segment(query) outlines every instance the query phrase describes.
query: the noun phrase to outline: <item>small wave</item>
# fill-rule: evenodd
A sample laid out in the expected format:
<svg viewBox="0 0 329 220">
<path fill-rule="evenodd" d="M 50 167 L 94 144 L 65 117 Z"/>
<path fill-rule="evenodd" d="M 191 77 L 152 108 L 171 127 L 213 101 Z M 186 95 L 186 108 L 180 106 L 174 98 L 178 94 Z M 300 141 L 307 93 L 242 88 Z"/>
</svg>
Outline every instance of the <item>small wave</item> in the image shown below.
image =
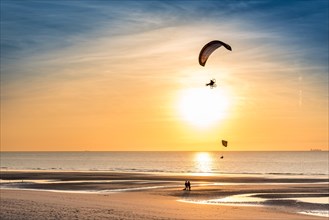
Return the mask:
<svg viewBox="0 0 329 220">
<path fill-rule="evenodd" d="M 31 167 L 16 169 L 18 168 L 4 166 L 0 168 L 0 169 L 10 171 L 24 170 L 28 171 L 30 170 L 45 171 L 49 170 L 56 171 L 56 170 L 63 171 L 77 171 L 81 172 L 85 171 L 106 172 L 121 172 L 152 173 L 185 174 L 200 174 L 223 175 L 258 175 L 281 176 L 319 176 L 323 177 L 329 175 L 328 173 L 314 173 L 306 172 L 308 173 L 296 172 L 297 173 L 291 172 L 221 172 L 216 170 L 209 172 L 201 172 L 197 170 L 187 169 L 189 170 L 169 170 L 159 169 L 137 168 L 107 168 L 109 169 L 93 168 L 85 169 L 54 167 L 47 168 L 37 167 Z"/>
<path fill-rule="evenodd" d="M 271 173 L 266 173 L 264 174 L 273 175 L 286 175 L 290 176 L 291 175 L 306 176 L 314 175 L 319 176 L 323 176 L 327 174 L 319 173 L 286 173 L 282 172 L 284 173 L 279 172 L 281 173 L 277 173 L 269 172 Z"/>
<path fill-rule="evenodd" d="M 298 212 L 298 213 L 307 215 L 311 215 L 316 216 L 325 217 L 329 218 L 329 211 L 327 210 L 310 210 L 306 211 Z"/>
</svg>

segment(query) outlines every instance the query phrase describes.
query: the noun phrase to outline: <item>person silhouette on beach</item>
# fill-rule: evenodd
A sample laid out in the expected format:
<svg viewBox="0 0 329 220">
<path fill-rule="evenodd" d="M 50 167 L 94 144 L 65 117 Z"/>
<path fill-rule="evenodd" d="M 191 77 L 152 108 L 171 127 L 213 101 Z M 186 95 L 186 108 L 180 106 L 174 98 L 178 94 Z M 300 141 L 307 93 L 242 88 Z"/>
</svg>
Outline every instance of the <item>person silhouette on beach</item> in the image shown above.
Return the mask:
<svg viewBox="0 0 329 220">
<path fill-rule="evenodd" d="M 190 192 L 191 190 L 191 186 L 190 181 L 187 181 L 187 187 Z"/>
<path fill-rule="evenodd" d="M 184 190 L 187 190 L 188 188 L 188 181 L 186 179 L 185 183 L 185 187 Z"/>
</svg>

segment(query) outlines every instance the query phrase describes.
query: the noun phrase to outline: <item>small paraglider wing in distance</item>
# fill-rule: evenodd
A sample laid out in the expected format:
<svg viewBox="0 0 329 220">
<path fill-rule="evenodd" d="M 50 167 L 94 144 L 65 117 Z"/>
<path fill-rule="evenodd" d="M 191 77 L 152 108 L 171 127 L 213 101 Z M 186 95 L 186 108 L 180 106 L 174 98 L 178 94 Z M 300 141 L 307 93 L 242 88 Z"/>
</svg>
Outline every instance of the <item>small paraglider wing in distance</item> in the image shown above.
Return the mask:
<svg viewBox="0 0 329 220">
<path fill-rule="evenodd" d="M 199 56 L 199 63 L 201 66 L 205 66 L 207 60 L 210 55 L 218 48 L 222 46 L 223 46 L 228 50 L 232 51 L 232 50 L 231 46 L 221 41 L 215 40 L 206 44 L 201 50 Z"/>
<path fill-rule="evenodd" d="M 222 140 L 222 145 L 225 147 L 227 147 L 228 142 L 224 140 Z"/>
</svg>

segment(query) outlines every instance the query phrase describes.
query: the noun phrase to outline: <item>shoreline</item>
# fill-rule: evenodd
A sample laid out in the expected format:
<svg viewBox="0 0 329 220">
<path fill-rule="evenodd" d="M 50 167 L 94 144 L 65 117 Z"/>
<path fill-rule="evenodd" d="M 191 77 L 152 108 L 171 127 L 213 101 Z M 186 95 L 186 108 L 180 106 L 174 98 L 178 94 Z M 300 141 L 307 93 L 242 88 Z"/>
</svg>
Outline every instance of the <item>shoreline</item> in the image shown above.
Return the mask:
<svg viewBox="0 0 329 220">
<path fill-rule="evenodd" d="M 302 180 L 309 179 L 319 179 L 320 181 L 325 180 L 329 181 L 328 178 L 328 174 L 300 174 L 270 173 L 272 174 L 266 173 L 209 173 L 205 172 L 199 173 L 195 173 L 185 172 L 187 173 L 168 172 L 128 171 L 120 171 L 88 170 L 48 170 L 30 169 L 18 170 L 20 169 L 6 170 L 0 169 L 1 178 L 15 178 L 15 175 L 20 177 L 29 178 L 33 175 L 38 177 L 46 174 L 45 178 L 51 178 L 49 177 L 58 178 L 65 175 L 63 174 L 75 174 L 77 179 L 82 176 L 87 177 L 95 176 L 97 177 L 102 176 L 107 177 L 131 175 L 138 176 L 136 175 L 153 176 L 164 176 L 172 178 L 172 177 L 176 178 L 183 177 L 211 179 L 215 178 L 222 179 L 239 177 L 237 178 L 274 179 L 289 179 L 294 180 L 298 179 Z"/>
<path fill-rule="evenodd" d="M 69 172 L 82 173 L 138 173 L 142 174 L 163 175 L 167 175 L 172 176 L 170 175 L 183 176 L 188 175 L 188 176 L 192 175 L 199 176 L 260 176 L 265 177 L 263 176 L 272 177 L 307 177 L 322 178 L 320 177 L 326 178 L 329 174 L 325 173 L 314 174 L 292 173 L 231 173 L 209 172 L 167 172 L 147 171 L 125 170 L 77 170 L 71 169 L 73 170 L 53 169 L 14 169 L 0 168 L 0 172 L 6 172 L 11 173 L 18 172 L 22 173 L 26 172 L 31 173 L 31 172 L 38 173 L 45 173 L 49 172 L 58 173 L 65 173 Z"/>
<path fill-rule="evenodd" d="M 315 219 L 321 219 L 329 215 L 325 210 L 329 210 L 329 204 L 323 204 L 322 201 L 329 197 L 328 186 L 328 179 L 320 178 L 271 178 L 259 176 L 225 176 L 165 175 L 155 175 L 147 173 L 103 172 L 37 172 L 1 171 L 0 191 L 2 200 L 1 205 L 1 210 L 10 210 L 18 213 L 16 219 L 23 215 L 20 210 L 15 210 L 15 204 L 25 205 L 16 201 L 22 199 L 34 204 L 39 204 L 39 197 L 45 195 L 59 195 L 75 200 L 83 196 L 86 200 L 102 197 L 108 198 L 110 203 L 112 197 L 118 198 L 117 202 L 123 204 L 119 208 L 121 215 L 126 205 L 129 207 L 134 205 L 123 201 L 134 196 L 140 199 L 149 213 L 155 213 L 155 210 L 147 208 L 155 203 L 162 204 L 164 199 L 169 200 L 171 205 L 166 209 L 170 210 L 181 206 L 185 212 L 189 213 L 188 207 L 204 210 L 212 210 L 241 209 L 249 212 L 253 216 L 257 215 L 265 210 L 272 213 L 270 217 L 264 216 L 258 219 L 275 219 L 277 215 L 285 216 L 289 215 L 291 219 L 305 219 L 313 214 L 324 216 L 311 216 Z M 195 213 L 190 217 L 178 213 L 174 214 L 183 217 L 177 219 L 216 219 L 214 211 L 206 212 L 204 218 Z M 163 218 L 176 219 L 172 216 L 164 214 L 152 216 L 146 219 L 159 219 Z M 182 190 L 186 179 L 190 180 L 192 184 L 192 191 Z M 232 213 L 225 215 L 227 219 L 245 219 Z M 54 200 L 53 203 L 60 205 L 61 201 Z M 0 216 L 4 219 L 10 219 L 10 216 Z M 139 215 L 141 210 L 134 210 Z M 80 203 L 84 204 L 84 202 L 76 200 Z M 30 212 L 27 210 L 24 216 Z M 213 206 L 218 208 L 208 208 Z M 148 200 L 149 195 L 152 199 Z M 135 216 L 130 219 L 138 218 Z M 27 196 L 33 194 L 33 197 Z"/>
</svg>

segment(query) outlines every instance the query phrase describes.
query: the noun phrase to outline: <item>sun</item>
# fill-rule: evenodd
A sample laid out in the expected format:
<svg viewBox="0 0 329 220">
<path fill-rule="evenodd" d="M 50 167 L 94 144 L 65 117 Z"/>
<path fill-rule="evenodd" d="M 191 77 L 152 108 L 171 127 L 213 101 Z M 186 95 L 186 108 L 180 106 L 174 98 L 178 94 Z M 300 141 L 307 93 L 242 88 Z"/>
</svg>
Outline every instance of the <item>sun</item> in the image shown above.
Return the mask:
<svg viewBox="0 0 329 220">
<path fill-rule="evenodd" d="M 190 123 L 199 127 L 207 127 L 214 124 L 220 120 L 226 117 L 229 106 L 229 98 L 228 93 L 223 90 L 218 88 L 213 89 L 207 88 L 196 88 L 183 90 L 180 96 L 178 106 L 180 114 L 184 120 Z"/>
</svg>

